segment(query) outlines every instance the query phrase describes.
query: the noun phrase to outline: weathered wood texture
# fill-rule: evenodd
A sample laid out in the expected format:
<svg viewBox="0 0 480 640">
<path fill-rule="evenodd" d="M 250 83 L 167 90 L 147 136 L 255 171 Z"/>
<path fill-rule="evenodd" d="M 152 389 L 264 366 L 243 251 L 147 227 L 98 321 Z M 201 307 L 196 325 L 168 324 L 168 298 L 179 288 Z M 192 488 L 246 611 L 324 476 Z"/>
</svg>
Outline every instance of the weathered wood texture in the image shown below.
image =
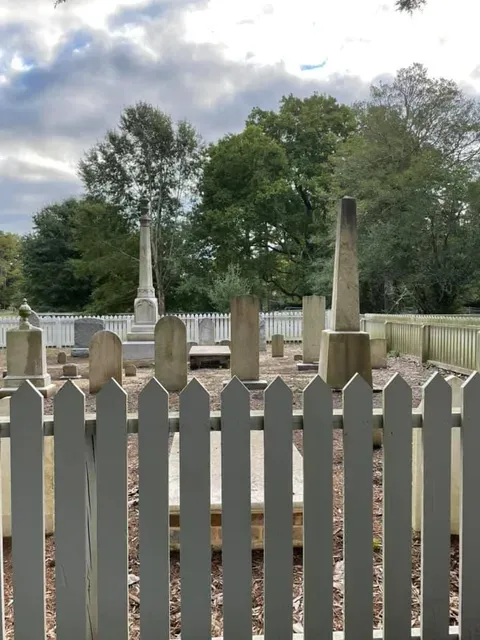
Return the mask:
<svg viewBox="0 0 480 640">
<path fill-rule="evenodd" d="M 411 388 L 397 375 L 384 389 L 383 417 L 372 409 L 372 389 L 357 375 L 343 391 L 343 416 L 332 410 L 332 391 L 318 376 L 304 390 L 303 415 L 292 412 L 292 392 L 279 377 L 265 391 L 265 415 L 250 412 L 248 390 L 234 377 L 221 394 L 221 412 L 211 416 L 208 393 L 195 379 L 181 392 L 179 415 L 168 414 L 168 393 L 153 379 L 140 394 L 138 418 L 126 418 L 127 395 L 113 379 L 98 392 L 96 417 L 86 416 L 83 393 L 68 382 L 54 401 L 54 423 L 44 420 L 42 396 L 26 382 L 12 398 L 10 419 L 1 421 L 0 436 L 11 437 L 11 463 L 15 640 L 46 637 L 43 448 L 45 433 L 55 437 L 56 557 L 56 635 L 59 640 L 128 639 L 127 434 L 138 433 L 139 495 L 140 613 L 141 637 L 145 640 L 169 640 L 169 433 L 179 429 L 182 640 L 211 637 L 210 430 L 222 430 L 223 615 L 225 640 L 240 640 L 252 636 L 251 549 L 250 430 L 264 428 L 265 538 L 265 594 L 264 617 L 266 640 L 291 640 L 293 567 L 292 538 L 292 427 L 304 429 L 304 638 L 308 640 L 332 638 L 332 428 L 344 428 L 344 639 L 378 637 L 372 633 L 373 550 L 372 545 L 372 428 L 384 428 L 383 513 L 383 619 L 385 639 L 400 640 L 411 635 L 411 518 L 412 427 L 423 428 L 424 503 L 422 533 L 422 638 L 428 640 L 458 637 L 449 626 L 450 516 L 450 438 L 452 426 L 461 427 L 463 480 L 460 545 L 460 638 L 480 639 L 480 571 L 478 495 L 480 480 L 480 376 L 476 373 L 464 384 L 462 412 L 451 411 L 450 386 L 437 374 L 424 387 L 423 415 L 411 410 Z M 4 610 L 0 607 L 0 638 L 5 637 Z"/>
</svg>

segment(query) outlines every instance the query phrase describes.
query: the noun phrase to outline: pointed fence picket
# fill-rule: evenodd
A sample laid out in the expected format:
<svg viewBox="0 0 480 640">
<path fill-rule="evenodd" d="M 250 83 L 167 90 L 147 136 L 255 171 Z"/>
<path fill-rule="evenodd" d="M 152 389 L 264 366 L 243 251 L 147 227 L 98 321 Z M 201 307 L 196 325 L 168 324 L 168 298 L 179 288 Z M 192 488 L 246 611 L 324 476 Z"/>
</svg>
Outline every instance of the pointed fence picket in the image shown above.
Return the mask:
<svg viewBox="0 0 480 640">
<path fill-rule="evenodd" d="M 480 640 L 480 570 L 478 492 L 480 481 L 480 374 L 473 374 L 464 385 L 462 411 L 452 411 L 449 385 L 437 374 L 424 387 L 423 414 L 412 410 L 411 388 L 397 374 L 383 390 L 383 411 L 372 411 L 372 389 L 357 375 L 343 391 L 343 410 L 332 410 L 332 391 L 316 376 L 305 390 L 303 412 L 292 412 L 292 392 L 281 379 L 274 380 L 266 390 L 264 412 L 250 412 L 248 391 L 234 378 L 221 393 L 221 412 L 211 412 L 209 395 L 199 382 L 193 379 L 180 395 L 179 413 L 169 413 L 167 392 L 153 379 L 139 395 L 139 416 L 126 416 L 126 393 L 113 380 L 97 395 L 97 416 L 86 416 L 83 392 L 68 382 L 54 401 L 54 418 L 43 417 L 43 398 L 28 381 L 12 398 L 10 419 L 0 419 L 0 438 L 11 437 L 11 463 L 15 640 L 46 637 L 43 437 L 55 436 L 56 560 L 56 637 L 60 640 L 125 639 L 129 637 L 128 598 L 127 437 L 138 435 L 139 488 L 140 626 L 140 640 L 169 640 L 169 558 L 168 451 L 171 432 L 180 431 L 180 501 L 181 639 L 211 638 L 210 431 L 222 431 L 224 640 L 242 640 L 252 633 L 251 558 L 250 430 L 264 430 L 265 499 L 264 622 L 266 640 L 292 639 L 292 429 L 304 430 L 304 640 L 332 639 L 332 429 L 344 429 L 344 639 L 372 638 L 373 576 L 372 520 L 372 429 L 384 428 L 383 501 L 383 638 L 397 640 L 411 636 L 411 527 L 412 428 L 423 428 L 424 502 L 422 536 L 421 630 L 414 633 L 426 640 L 451 639 Z M 463 483 L 460 546 L 460 631 L 449 626 L 450 530 L 450 429 L 461 428 Z M 0 632 L 4 638 L 4 611 L 1 607 Z"/>
</svg>

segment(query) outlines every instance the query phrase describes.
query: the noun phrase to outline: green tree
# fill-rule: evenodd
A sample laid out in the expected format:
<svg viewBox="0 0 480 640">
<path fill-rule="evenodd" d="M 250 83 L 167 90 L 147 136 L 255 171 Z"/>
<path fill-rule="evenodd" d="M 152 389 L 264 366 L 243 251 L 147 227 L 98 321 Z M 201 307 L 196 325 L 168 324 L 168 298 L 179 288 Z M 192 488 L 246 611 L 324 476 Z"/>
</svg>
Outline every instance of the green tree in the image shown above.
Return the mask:
<svg viewBox="0 0 480 640">
<path fill-rule="evenodd" d="M 422 65 L 413 65 L 409 68 L 400 70 L 392 83 L 382 83 L 372 88 L 370 101 L 357 105 L 358 133 L 346 143 L 337 158 L 339 192 L 354 195 L 359 199 L 359 241 L 363 302 L 367 310 L 396 310 L 412 305 L 422 312 L 451 312 L 457 309 L 479 271 L 478 247 L 480 228 L 479 211 L 472 186 L 480 172 L 480 107 L 475 100 L 466 96 L 455 83 L 444 79 L 431 79 Z"/>
<path fill-rule="evenodd" d="M 247 279 L 242 277 L 240 269 L 238 265 L 230 264 L 225 273 L 216 277 L 213 282 L 211 290 L 209 294 L 210 299 L 215 310 L 224 313 L 230 310 L 231 299 L 235 296 L 251 294 L 251 285 Z"/>
<path fill-rule="evenodd" d="M 74 245 L 78 253 L 73 263 L 76 276 L 87 279 L 91 284 L 92 292 L 84 310 L 93 313 L 102 314 L 127 312 L 132 310 L 138 284 L 139 260 L 139 236 L 137 227 L 134 222 L 118 214 L 117 208 L 100 201 L 85 199 L 78 208 L 74 231 Z"/>
<path fill-rule="evenodd" d="M 245 130 L 238 135 L 228 135 L 210 147 L 201 187 L 202 201 L 196 212 L 197 228 L 204 241 L 206 255 L 212 258 L 217 273 L 225 269 L 232 262 L 240 266 L 242 275 L 250 280 L 255 292 L 271 299 L 297 300 L 310 291 L 310 273 L 317 256 L 331 253 L 329 238 L 333 169 L 332 158 L 341 142 L 347 138 L 354 125 L 353 111 L 339 104 L 332 98 L 315 94 L 304 100 L 289 96 L 282 99 L 278 112 L 254 109 L 248 118 Z"/>
<path fill-rule="evenodd" d="M 39 311 L 82 311 L 90 298 L 91 290 L 90 278 L 76 274 L 74 263 L 81 255 L 74 245 L 74 232 L 75 220 L 81 204 L 73 198 L 46 207 L 33 216 L 34 225 L 33 232 L 24 238 L 22 250 L 25 293 L 32 307 Z"/>
<path fill-rule="evenodd" d="M 171 118 L 156 107 L 142 102 L 123 110 L 118 129 L 108 131 L 104 139 L 87 152 L 79 165 L 79 171 L 88 195 L 111 204 L 128 223 L 137 221 L 140 216 L 147 213 L 151 216 L 152 256 L 160 313 L 165 311 L 165 299 L 178 275 L 182 244 L 179 239 L 186 216 L 195 202 L 197 181 L 201 171 L 203 158 L 203 146 L 200 136 L 188 122 L 182 121 L 174 125 Z"/>
<path fill-rule="evenodd" d="M 0 308 L 6 309 L 20 304 L 23 292 L 23 281 L 21 248 L 22 246 L 21 239 L 17 234 L 0 231 Z"/>
</svg>

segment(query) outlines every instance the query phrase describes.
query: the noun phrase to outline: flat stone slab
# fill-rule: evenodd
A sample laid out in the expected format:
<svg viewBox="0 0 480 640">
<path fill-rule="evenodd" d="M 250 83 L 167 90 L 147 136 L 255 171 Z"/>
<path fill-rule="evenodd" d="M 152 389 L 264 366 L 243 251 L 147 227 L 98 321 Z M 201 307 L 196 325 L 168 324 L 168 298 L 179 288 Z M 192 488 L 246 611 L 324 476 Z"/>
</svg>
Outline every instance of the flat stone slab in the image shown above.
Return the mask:
<svg viewBox="0 0 480 640">
<path fill-rule="evenodd" d="M 82 377 L 83 376 L 79 374 L 75 376 L 63 375 L 58 378 L 61 380 L 66 380 L 81 379 Z"/>
<path fill-rule="evenodd" d="M 202 367 L 209 368 L 229 368 L 231 352 L 229 346 L 221 345 L 195 345 L 190 348 L 188 356 L 191 371 L 192 370 Z"/>
<path fill-rule="evenodd" d="M 153 361 L 155 358 L 155 343 L 152 341 L 131 341 L 131 342 L 122 342 L 123 361 L 134 360 L 149 360 Z"/>
<path fill-rule="evenodd" d="M 252 549 L 263 549 L 264 484 L 264 435 L 262 431 L 251 431 L 251 502 L 252 524 Z M 210 445 L 210 451 L 211 461 L 210 466 L 211 538 L 212 546 L 218 549 L 222 547 L 221 534 L 222 494 L 221 471 L 221 432 L 211 432 Z M 180 504 L 180 492 L 179 479 L 180 475 L 179 462 L 180 443 L 179 434 L 175 433 L 173 439 L 169 460 L 169 504 L 171 533 L 170 538 L 171 548 L 178 548 L 180 524 L 179 520 Z M 303 459 L 296 447 L 292 444 L 293 468 L 292 523 L 293 529 L 293 545 L 299 547 L 303 545 Z"/>
<path fill-rule="evenodd" d="M 266 389 L 269 383 L 265 380 L 257 380 L 249 381 L 241 380 L 242 384 L 249 390 L 262 390 Z M 226 380 L 221 383 L 224 388 L 231 380 Z"/>
<path fill-rule="evenodd" d="M 53 383 L 44 387 L 34 387 L 40 394 L 46 398 L 51 397 L 56 394 L 57 390 L 57 386 Z M 3 398 L 11 396 L 17 391 L 18 391 L 18 387 L 0 387 L 0 398 Z"/>
<path fill-rule="evenodd" d="M 74 347 L 71 351 L 71 357 L 80 357 L 84 358 L 89 356 L 89 349 L 87 348 Z"/>
<path fill-rule="evenodd" d="M 297 363 L 296 367 L 298 372 L 311 371 L 317 371 L 318 373 L 318 362 L 316 363 L 309 363 L 297 362 Z"/>
</svg>

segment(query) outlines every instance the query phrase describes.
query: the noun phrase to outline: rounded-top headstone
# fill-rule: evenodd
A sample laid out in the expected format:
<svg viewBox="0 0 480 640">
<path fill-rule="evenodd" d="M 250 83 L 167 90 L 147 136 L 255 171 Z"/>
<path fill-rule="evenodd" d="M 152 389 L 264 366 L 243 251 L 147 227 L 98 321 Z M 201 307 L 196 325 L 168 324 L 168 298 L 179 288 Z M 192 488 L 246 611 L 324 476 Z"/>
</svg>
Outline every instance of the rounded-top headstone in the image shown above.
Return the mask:
<svg viewBox="0 0 480 640">
<path fill-rule="evenodd" d="M 187 385 L 187 352 L 186 327 L 183 321 L 179 318 L 175 316 L 165 316 L 156 322 L 155 331 L 155 376 L 162 386 L 169 392 L 179 392 Z"/>
<path fill-rule="evenodd" d="M 123 361 L 122 346 L 120 338 L 114 333 L 110 331 L 99 331 L 92 336 L 89 345 L 89 386 L 91 394 L 97 393 L 112 377 L 122 386 Z"/>
<path fill-rule="evenodd" d="M 60 351 L 57 356 L 57 363 L 63 365 L 67 363 L 67 355 L 65 351 Z"/>
</svg>

